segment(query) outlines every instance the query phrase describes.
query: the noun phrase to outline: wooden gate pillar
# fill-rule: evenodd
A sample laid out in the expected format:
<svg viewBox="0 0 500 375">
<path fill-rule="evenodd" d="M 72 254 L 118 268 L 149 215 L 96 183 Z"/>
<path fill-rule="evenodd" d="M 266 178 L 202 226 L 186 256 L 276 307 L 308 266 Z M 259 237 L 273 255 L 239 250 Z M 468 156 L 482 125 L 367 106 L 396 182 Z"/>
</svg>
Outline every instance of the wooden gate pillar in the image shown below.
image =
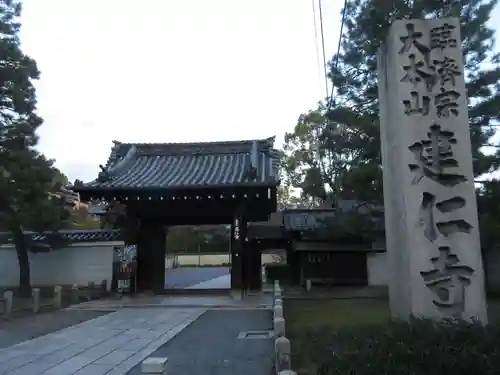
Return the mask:
<svg viewBox="0 0 500 375">
<path fill-rule="evenodd" d="M 262 287 L 262 261 L 261 248 L 254 242 L 247 243 L 248 247 L 248 252 L 247 250 L 248 258 L 248 288 L 253 291 L 260 291 Z"/>
<path fill-rule="evenodd" d="M 247 222 L 240 214 L 239 216 L 235 216 L 231 225 L 231 238 L 230 242 L 231 258 L 231 293 L 241 293 L 243 289 L 244 275 L 244 257 Z"/>
<path fill-rule="evenodd" d="M 293 247 L 293 243 L 291 242 L 286 245 L 286 257 L 289 270 L 290 274 L 290 283 L 293 285 L 300 285 L 301 281 L 301 271 L 300 258 L 300 254 L 295 251 Z"/>
<path fill-rule="evenodd" d="M 167 228 L 162 224 L 154 222 L 143 222 L 141 225 L 139 239 L 137 249 L 137 287 L 138 291 L 143 291 L 162 292 L 165 288 L 165 266 L 166 246 Z"/>
</svg>

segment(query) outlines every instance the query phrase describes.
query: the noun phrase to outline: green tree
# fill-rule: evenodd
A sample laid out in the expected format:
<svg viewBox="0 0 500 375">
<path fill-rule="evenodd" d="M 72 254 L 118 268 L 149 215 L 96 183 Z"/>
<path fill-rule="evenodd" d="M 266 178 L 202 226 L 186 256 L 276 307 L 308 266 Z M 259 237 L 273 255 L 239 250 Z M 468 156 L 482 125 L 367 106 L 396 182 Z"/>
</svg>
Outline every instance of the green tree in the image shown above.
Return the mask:
<svg viewBox="0 0 500 375">
<path fill-rule="evenodd" d="M 284 165 L 285 183 L 302 190 L 302 200 L 309 196 L 311 200 L 317 199 L 337 201 L 341 199 L 356 199 L 366 202 L 381 202 L 381 177 L 380 160 L 377 156 L 379 145 L 376 141 L 380 140 L 371 122 L 366 123 L 361 116 L 357 116 L 352 120 L 352 126 L 336 122 L 328 121 L 323 107 L 305 114 L 301 115 L 293 132 L 285 134 L 285 143 L 284 147 L 286 154 Z M 347 117 L 355 115 L 351 110 L 343 110 L 342 114 Z"/>
<path fill-rule="evenodd" d="M 101 218 L 100 229 L 119 229 L 121 232 L 121 238 L 126 245 L 133 245 L 138 244 L 139 240 L 141 221 L 133 215 L 129 215 L 127 212 L 127 206 L 119 202 L 111 202 L 104 207 L 105 214 Z"/>
<path fill-rule="evenodd" d="M 489 259 L 489 255 L 492 250 L 497 251 L 500 244 L 500 180 L 493 180 L 489 181 L 486 181 L 477 192 L 477 204 L 478 210 L 479 226 L 481 237 L 481 245 L 485 275 L 487 281 L 489 275 L 487 266 Z M 486 283 L 487 291 L 490 292 L 488 283 Z"/>
<path fill-rule="evenodd" d="M 397 19 L 414 18 L 428 18 L 444 16 L 459 16 L 461 20 L 462 45 L 464 50 L 467 94 L 469 99 L 469 111 L 474 170 L 476 177 L 499 168 L 500 150 L 496 144 L 490 143 L 500 116 L 500 84 L 500 58 L 494 51 L 494 31 L 487 26 L 492 11 L 498 0 L 456 0 L 443 8 L 443 2 L 431 0 L 348 0 L 345 12 L 345 24 L 341 50 L 338 56 L 334 56 L 331 61 L 329 78 L 336 89 L 335 99 L 321 105 L 316 109 L 301 116 L 293 132 L 286 136 L 285 148 L 287 155 L 285 166 L 287 177 L 293 186 L 302 187 L 305 194 L 322 197 L 324 188 L 337 199 L 356 199 L 361 201 L 382 202 L 382 189 L 376 57 L 378 48 L 385 40 L 390 24 Z"/>
<path fill-rule="evenodd" d="M 99 220 L 92 217 L 88 212 L 88 208 L 84 205 L 81 205 L 75 209 L 71 210 L 71 214 L 70 218 L 72 222 L 72 228 L 81 230 L 86 229 L 97 229 L 101 228 L 101 224 Z"/>
<path fill-rule="evenodd" d="M 227 226 L 223 225 L 208 225 L 204 226 L 178 226 L 170 229 L 167 240 L 167 245 L 168 251 L 179 253 L 195 253 L 199 252 L 206 253 L 213 253 L 228 252 L 229 236 L 229 230 Z"/>
<path fill-rule="evenodd" d="M 494 52 L 494 31 L 487 26 L 492 11 L 498 0 L 456 0 L 443 8 L 443 2 L 428 0 L 394 0 L 390 1 L 378 0 L 349 0 L 346 9 L 346 31 L 343 40 L 341 53 L 332 59 L 330 76 L 333 84 L 338 90 L 337 101 L 327 115 L 330 121 L 352 129 L 358 127 L 359 118 L 363 119 L 365 131 L 359 134 L 374 143 L 367 158 L 380 161 L 379 139 L 377 74 L 376 57 L 378 48 L 385 40 L 390 24 L 397 19 L 414 18 L 429 18 L 455 16 L 460 18 L 467 93 L 469 101 L 469 116 L 475 176 L 494 171 L 499 167 L 499 152 L 485 154 L 484 146 L 488 144 L 495 131 L 494 126 L 500 118 L 500 87 L 498 83 L 500 78 L 500 55 Z M 334 63 L 338 58 L 338 65 Z"/>
<path fill-rule="evenodd" d="M 20 274 L 19 282 L 20 292 L 24 295 L 30 295 L 30 272 L 28 251 L 45 251 L 62 245 L 62 239 L 56 232 L 65 225 L 68 214 L 63 202 L 55 195 L 60 189 L 60 173 L 53 165 L 53 161 L 47 159 L 34 149 L 38 140 L 35 132 L 42 123 L 42 119 L 36 114 L 36 94 L 32 81 L 40 77 L 35 61 L 23 53 L 20 47 L 19 34 L 21 5 L 19 1 L 9 0 L 0 0 L 0 174 L 0 226 L 11 232 L 18 258 Z M 47 232 L 45 247 L 31 242 L 30 237 L 25 235 L 25 229 L 40 232 Z"/>
</svg>

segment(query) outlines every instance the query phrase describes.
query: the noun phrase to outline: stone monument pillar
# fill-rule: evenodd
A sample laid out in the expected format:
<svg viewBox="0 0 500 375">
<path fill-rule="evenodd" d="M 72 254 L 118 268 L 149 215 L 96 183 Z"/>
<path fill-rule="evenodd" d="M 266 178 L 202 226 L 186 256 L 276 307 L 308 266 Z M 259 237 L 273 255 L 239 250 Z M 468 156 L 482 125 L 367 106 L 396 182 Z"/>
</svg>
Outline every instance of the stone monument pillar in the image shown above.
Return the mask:
<svg viewBox="0 0 500 375">
<path fill-rule="evenodd" d="M 459 18 L 428 20 L 417 19 L 396 21 L 391 27 L 386 42 L 379 51 L 378 69 L 385 211 L 386 241 L 391 277 L 389 287 L 391 313 L 394 318 L 407 319 L 411 316 L 439 319 L 455 317 L 487 323 L 484 278 L 479 240 L 477 210 L 474 187 L 470 138 Z"/>
</svg>

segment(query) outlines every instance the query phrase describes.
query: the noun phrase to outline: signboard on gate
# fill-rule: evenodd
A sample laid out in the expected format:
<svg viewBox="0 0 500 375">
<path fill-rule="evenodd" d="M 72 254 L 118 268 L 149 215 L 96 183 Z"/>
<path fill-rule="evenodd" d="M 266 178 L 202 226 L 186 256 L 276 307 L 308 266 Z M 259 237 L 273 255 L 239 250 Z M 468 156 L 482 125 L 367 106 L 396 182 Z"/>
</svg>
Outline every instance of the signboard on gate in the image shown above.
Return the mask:
<svg viewBox="0 0 500 375">
<path fill-rule="evenodd" d="M 119 283 L 119 288 L 122 283 L 119 282 L 121 281 L 129 283 L 131 279 L 135 276 L 137 268 L 136 256 L 137 252 L 136 245 L 124 245 L 120 246 L 114 246 L 114 266 L 115 276 Z"/>
</svg>

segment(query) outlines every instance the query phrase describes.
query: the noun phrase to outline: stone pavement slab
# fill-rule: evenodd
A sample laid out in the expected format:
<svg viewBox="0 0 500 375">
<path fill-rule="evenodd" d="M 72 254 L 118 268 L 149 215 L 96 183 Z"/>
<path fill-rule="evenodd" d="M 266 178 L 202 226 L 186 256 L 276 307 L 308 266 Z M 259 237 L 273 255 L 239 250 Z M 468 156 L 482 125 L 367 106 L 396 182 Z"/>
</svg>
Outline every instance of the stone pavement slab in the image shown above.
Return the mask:
<svg viewBox="0 0 500 375">
<path fill-rule="evenodd" d="M 228 273 L 227 275 L 223 275 L 212 279 L 201 282 L 185 288 L 186 289 L 225 289 L 229 290 L 231 287 L 231 277 Z"/>
<path fill-rule="evenodd" d="M 51 333 L 104 315 L 110 312 L 94 311 L 81 311 L 77 310 L 73 311 L 61 310 L 57 311 L 19 317 L 0 322 L 0 348 L 5 348 L 21 342 Z"/>
<path fill-rule="evenodd" d="M 87 374 L 100 375 L 104 374 L 115 375 L 122 375 L 175 336 L 207 310 L 199 308 L 152 309 L 142 308 L 140 309 L 125 309 L 52 333 L 27 341 L 0 350 L 0 374 L 5 375 L 60 375 Z"/>
<path fill-rule="evenodd" d="M 147 357 L 168 357 L 167 375 L 267 375 L 272 373 L 274 339 L 267 337 L 260 339 L 240 339 L 241 332 L 256 331 L 272 331 L 272 312 L 268 310 L 212 310 L 207 312 L 173 339 Z M 141 366 L 137 364 L 127 375 L 141 375 Z"/>
<path fill-rule="evenodd" d="M 120 300 L 106 299 L 91 301 L 69 307 L 68 310 L 93 310 L 104 311 L 115 310 L 123 308 L 149 308 L 153 307 L 200 308 L 216 309 L 217 308 L 241 308 L 245 309 L 252 308 L 270 308 L 272 305 L 272 294 L 259 293 L 254 295 L 250 295 L 241 300 L 234 299 L 229 296 L 209 296 L 205 295 L 199 296 L 180 296 L 178 295 L 164 296 L 159 295 L 155 296 L 147 296 L 125 297 Z"/>
<path fill-rule="evenodd" d="M 178 268 L 166 269 L 165 274 L 165 288 L 170 289 L 181 289 L 209 280 L 225 275 L 229 275 L 230 271 L 230 267 L 180 267 Z"/>
</svg>

